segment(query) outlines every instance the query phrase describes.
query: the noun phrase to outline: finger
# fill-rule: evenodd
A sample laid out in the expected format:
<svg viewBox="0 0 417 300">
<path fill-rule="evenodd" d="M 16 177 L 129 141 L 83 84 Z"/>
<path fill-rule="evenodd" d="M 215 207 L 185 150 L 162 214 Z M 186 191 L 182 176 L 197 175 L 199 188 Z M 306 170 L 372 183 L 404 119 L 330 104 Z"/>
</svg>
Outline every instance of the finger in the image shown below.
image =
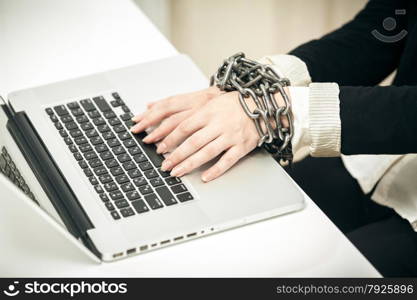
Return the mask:
<svg viewBox="0 0 417 300">
<path fill-rule="evenodd" d="M 163 162 L 162 167 L 165 170 L 170 170 L 178 164 L 185 160 L 189 156 L 198 151 L 203 147 L 218 137 L 219 137 L 220 133 L 212 127 L 206 127 L 196 132 L 188 138 L 176 149 L 171 153 L 167 159 Z M 173 173 L 177 173 L 178 170 Z M 177 176 L 173 174 L 172 176 Z"/>
<path fill-rule="evenodd" d="M 175 114 L 171 116 L 166 119 L 153 131 L 143 140 L 146 143 L 154 143 L 159 141 L 163 138 L 165 137 L 177 127 L 179 123 L 184 120 L 192 114 L 192 111 L 184 111 Z"/>
<path fill-rule="evenodd" d="M 242 157 L 246 154 L 240 146 L 233 146 L 223 154 L 223 155 L 216 164 L 203 173 L 201 178 L 205 182 L 211 181 L 212 180 L 220 176 L 230 168 Z"/>
<path fill-rule="evenodd" d="M 227 149 L 230 146 L 223 137 L 218 137 L 206 145 L 198 151 L 186 159 L 175 167 L 171 172 L 171 176 L 175 176 L 179 177 L 189 173 L 207 162 L 211 160 Z"/>
<path fill-rule="evenodd" d="M 159 153 L 165 153 L 170 151 L 175 148 L 195 132 L 201 129 L 204 125 L 204 119 L 198 114 L 196 114 L 191 117 L 181 122 L 170 134 L 166 136 L 158 146 L 157 151 Z"/>
</svg>

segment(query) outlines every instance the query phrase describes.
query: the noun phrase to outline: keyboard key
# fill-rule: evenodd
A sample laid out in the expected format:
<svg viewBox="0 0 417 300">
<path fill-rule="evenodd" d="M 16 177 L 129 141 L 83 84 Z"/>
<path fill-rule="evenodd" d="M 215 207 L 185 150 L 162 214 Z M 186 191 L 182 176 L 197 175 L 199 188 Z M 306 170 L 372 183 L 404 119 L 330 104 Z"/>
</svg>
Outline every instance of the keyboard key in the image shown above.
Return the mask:
<svg viewBox="0 0 417 300">
<path fill-rule="evenodd" d="M 109 197 L 105 194 L 100 194 L 100 199 L 104 202 L 109 202 L 110 201 Z"/>
<path fill-rule="evenodd" d="M 110 131 L 110 127 L 109 126 L 105 124 L 106 125 L 103 125 L 97 126 L 97 130 L 101 133 L 107 132 Z"/>
<path fill-rule="evenodd" d="M 117 100 L 121 99 L 119 94 L 117 92 L 113 92 L 112 95 L 115 100 Z"/>
<path fill-rule="evenodd" d="M 124 165 L 122 165 L 125 170 L 128 171 L 134 169 L 136 169 L 137 168 L 135 163 L 133 161 L 129 161 L 124 163 L 122 164 Z"/>
<path fill-rule="evenodd" d="M 93 123 L 97 126 L 103 125 L 107 123 L 105 121 L 102 117 L 98 117 L 100 118 L 93 119 Z"/>
<path fill-rule="evenodd" d="M 65 128 L 68 130 L 71 130 L 78 129 L 78 125 L 74 122 L 70 122 L 65 124 Z"/>
<path fill-rule="evenodd" d="M 139 186 L 138 188 L 141 194 L 144 195 L 148 194 L 153 192 L 152 188 L 150 187 L 152 186 L 150 186 L 146 184 L 146 185 Z"/>
<path fill-rule="evenodd" d="M 136 211 L 136 212 L 140 214 L 141 213 L 148 212 L 149 210 L 149 208 L 148 208 L 143 200 L 137 200 L 139 201 L 135 201 L 131 202 L 132 205 Z"/>
<path fill-rule="evenodd" d="M 115 209 L 114 205 L 110 202 L 106 202 L 105 204 L 106 208 L 110 211 L 114 211 Z"/>
<path fill-rule="evenodd" d="M 98 178 L 101 183 L 103 184 L 108 183 L 113 181 L 112 176 L 108 175 L 110 174 L 107 174 L 99 176 L 99 178 Z"/>
<path fill-rule="evenodd" d="M 84 169 L 84 172 L 87 177 L 89 177 L 93 176 L 93 171 L 92 173 L 91 169 L 87 168 L 88 169 Z"/>
<path fill-rule="evenodd" d="M 163 185 L 164 185 L 164 183 L 162 179 L 163 178 L 155 177 L 157 178 L 153 178 L 149 180 L 149 181 L 153 187 L 157 187 Z"/>
<path fill-rule="evenodd" d="M 144 178 L 146 177 L 141 177 L 133 179 L 133 183 L 137 186 L 140 187 L 138 186 L 146 185 L 147 183 L 146 179 Z"/>
<path fill-rule="evenodd" d="M 72 142 L 71 138 L 67 137 L 65 139 L 64 137 L 64 142 L 68 145 L 69 145 L 73 144 L 73 140 Z"/>
<path fill-rule="evenodd" d="M 78 162 L 80 167 L 83 169 L 87 168 L 88 166 L 86 161 L 85 160 L 81 160 Z"/>
<path fill-rule="evenodd" d="M 120 175 L 115 178 L 118 183 L 121 184 L 128 182 L 129 182 L 129 179 L 127 175 L 123 174 L 121 175 Z"/>
<path fill-rule="evenodd" d="M 109 102 L 111 103 L 110 104 L 114 107 L 118 107 L 121 105 L 117 102 L 119 101 L 114 100 Z"/>
<path fill-rule="evenodd" d="M 152 169 L 152 167 L 151 163 L 147 161 L 148 162 L 143 162 L 139 164 L 139 168 L 143 171 L 147 170 Z"/>
<path fill-rule="evenodd" d="M 114 131 L 117 133 L 125 132 L 126 131 L 126 127 L 125 129 L 124 125 L 117 125 L 113 127 Z"/>
<path fill-rule="evenodd" d="M 98 176 L 100 176 L 108 173 L 107 169 L 103 166 L 99 166 L 101 167 L 94 168 L 94 173 Z"/>
<path fill-rule="evenodd" d="M 170 172 L 168 171 L 163 171 L 160 169 L 158 169 L 159 174 L 164 178 L 168 177 L 170 176 Z"/>
<path fill-rule="evenodd" d="M 69 113 L 65 106 L 63 105 L 58 105 L 60 106 L 55 106 L 54 109 L 58 116 L 60 116 L 60 117 L 65 115 L 69 114 Z"/>
<path fill-rule="evenodd" d="M 97 130 L 93 129 L 86 131 L 86 136 L 89 138 L 98 137 L 98 133 Z"/>
<path fill-rule="evenodd" d="M 69 115 L 63 115 L 65 116 L 61 117 L 61 121 L 64 123 L 74 122 L 73 118 Z"/>
<path fill-rule="evenodd" d="M 90 139 L 90 140 L 93 146 L 94 145 L 103 144 L 103 139 L 102 141 L 101 137 L 97 136 Z"/>
<path fill-rule="evenodd" d="M 145 170 L 144 175 L 147 176 L 145 177 L 149 179 L 152 178 L 157 177 L 158 175 L 157 171 L 155 169 L 151 169 L 146 171 Z"/>
<path fill-rule="evenodd" d="M 106 140 L 112 139 L 116 137 L 113 132 L 109 131 L 104 133 L 103 132 L 102 137 Z"/>
<path fill-rule="evenodd" d="M 171 189 L 173 193 L 177 194 L 182 193 L 187 191 L 187 189 L 184 184 L 181 184 L 177 185 L 171 186 Z"/>
<path fill-rule="evenodd" d="M 53 115 L 54 113 L 52 109 L 50 108 L 46 108 L 45 110 L 48 115 Z"/>
<path fill-rule="evenodd" d="M 118 161 L 122 163 L 129 161 L 131 161 L 131 159 L 129 155 L 125 153 L 123 154 L 121 154 L 117 156 Z M 115 153 L 116 155 L 116 150 Z"/>
<path fill-rule="evenodd" d="M 59 122 L 55 122 L 54 124 L 57 130 L 59 130 L 63 129 L 63 127 L 61 123 Z"/>
<path fill-rule="evenodd" d="M 94 187 L 95 191 L 99 194 L 104 193 L 104 192 L 103 188 L 99 185 L 95 185 Z"/>
<path fill-rule="evenodd" d="M 126 183 L 122 185 L 121 184 L 121 188 L 125 193 L 127 192 L 131 192 L 129 191 L 135 190 L 135 189 L 134 185 L 130 182 Z"/>
<path fill-rule="evenodd" d="M 72 114 L 77 117 L 78 116 L 84 115 L 84 113 L 82 109 L 80 108 L 75 109 L 71 110 Z"/>
<path fill-rule="evenodd" d="M 129 132 L 126 131 L 118 134 L 119 139 L 123 141 L 123 140 L 130 139 L 131 139 L 131 136 Z"/>
<path fill-rule="evenodd" d="M 177 197 L 180 202 L 185 202 L 191 200 L 193 200 L 194 199 L 192 195 L 188 192 L 186 193 L 176 195 Z"/>
<path fill-rule="evenodd" d="M 90 99 L 83 99 L 85 100 L 81 100 L 80 103 L 86 111 L 90 111 L 95 110 L 95 107 L 93 103 Z"/>
<path fill-rule="evenodd" d="M 136 123 L 131 120 L 129 120 L 125 122 L 125 126 L 130 129 L 132 127 L 136 124 Z"/>
<path fill-rule="evenodd" d="M 120 166 L 119 165 L 119 163 L 114 159 L 108 159 L 110 160 L 106 160 L 105 163 L 108 168 L 112 168 Z"/>
<path fill-rule="evenodd" d="M 78 129 L 74 129 L 76 130 L 72 130 L 71 129 L 70 134 L 73 138 L 78 137 L 83 135 L 83 133 Z"/>
<path fill-rule="evenodd" d="M 113 148 L 114 147 L 119 146 L 121 145 L 119 141 L 115 138 L 111 139 L 107 141 L 109 147 Z"/>
<path fill-rule="evenodd" d="M 92 176 L 90 176 L 89 179 L 90 182 L 93 186 L 99 184 L 99 183 L 96 177 Z M 91 172 L 91 171 L 89 168 L 90 172 Z"/>
<path fill-rule="evenodd" d="M 114 118 L 112 118 L 108 120 L 109 124 L 112 126 L 120 125 L 121 124 L 120 120 L 116 117 Z"/>
<path fill-rule="evenodd" d="M 78 145 L 80 145 L 88 143 L 88 140 L 83 136 L 79 137 L 78 137 L 74 139 L 74 142 Z"/>
<path fill-rule="evenodd" d="M 101 153 L 109 150 L 107 146 L 104 144 L 100 144 L 96 146 L 95 145 L 95 150 L 99 153 Z"/>
<path fill-rule="evenodd" d="M 51 121 L 55 123 L 56 122 L 58 122 L 58 119 L 56 115 L 54 114 L 50 116 Z"/>
<path fill-rule="evenodd" d="M 135 200 L 140 198 L 140 194 L 135 190 L 133 191 L 131 191 L 126 193 L 126 197 L 131 201 Z"/>
<path fill-rule="evenodd" d="M 91 151 L 94 149 L 88 144 L 84 144 L 79 146 L 80 151 L 84 153 L 85 152 Z"/>
<path fill-rule="evenodd" d="M 125 113 L 129 113 L 130 111 L 129 107 L 125 105 L 122 105 L 122 109 Z"/>
<path fill-rule="evenodd" d="M 138 154 L 142 154 L 142 152 L 138 146 L 134 146 L 136 147 L 133 147 L 129 149 L 128 148 L 129 153 L 133 156 Z M 144 154 L 143 157 L 145 157 Z"/>
<path fill-rule="evenodd" d="M 156 167 L 160 167 L 164 158 L 164 157 L 156 152 L 156 146 L 153 144 L 146 144 L 141 140 L 147 136 L 146 132 L 142 132 L 134 135 L 135 138 L 147 155 L 151 161 Z"/>
<path fill-rule="evenodd" d="M 111 213 L 111 217 L 112 216 L 114 220 L 119 220 L 121 218 L 118 212 L 116 211 L 112 211 Z"/>
<path fill-rule="evenodd" d="M 89 164 L 91 168 L 95 168 L 98 167 L 103 166 L 102 162 L 98 159 L 92 159 L 94 160 L 90 160 L 89 163 Z"/>
<path fill-rule="evenodd" d="M 123 113 L 120 117 L 123 121 L 127 121 L 132 119 L 134 115 L 132 115 L 134 114 L 129 112 L 124 114 Z"/>
<path fill-rule="evenodd" d="M 112 150 L 115 155 L 119 155 L 124 154 L 123 157 L 125 158 L 124 161 L 128 160 L 126 158 L 126 157 L 130 159 L 130 156 L 126 154 L 126 152 L 122 146 L 116 146 L 112 148 Z"/>
<path fill-rule="evenodd" d="M 67 132 L 63 129 L 62 128 L 59 132 L 60 136 L 61 134 L 61 137 L 65 138 L 69 136 L 68 135 Z"/>
<path fill-rule="evenodd" d="M 108 192 L 111 192 L 117 190 L 118 188 L 117 184 L 114 182 L 111 182 L 107 183 L 103 185 L 105 190 Z"/>
<path fill-rule="evenodd" d="M 121 191 L 120 190 L 117 190 L 110 192 L 109 195 L 112 200 L 116 200 L 124 198 L 123 197 L 123 195 Z"/>
<path fill-rule="evenodd" d="M 172 185 L 173 185 L 183 182 L 177 177 L 170 177 L 165 179 L 167 184 L 171 186 Z"/>
<path fill-rule="evenodd" d="M 113 176 L 117 176 L 123 174 L 124 174 L 124 173 L 123 169 L 119 166 L 117 167 L 111 168 L 110 171 Z"/>
<path fill-rule="evenodd" d="M 93 151 L 89 151 L 91 152 L 84 153 L 84 158 L 89 161 L 90 160 L 98 158 L 97 154 Z"/>
<path fill-rule="evenodd" d="M 134 168 L 136 169 L 129 170 L 128 173 L 129 177 L 133 179 L 134 178 L 138 177 L 142 175 L 140 171 L 138 170 L 140 169 Z"/>
<path fill-rule="evenodd" d="M 70 110 L 77 109 L 80 107 L 78 103 L 74 101 L 75 102 L 71 102 L 67 104 L 67 106 Z"/>
<path fill-rule="evenodd" d="M 78 152 L 76 152 L 73 154 L 76 160 L 79 161 L 83 159 L 82 155 Z"/>
<path fill-rule="evenodd" d="M 89 120 L 87 116 L 86 115 L 82 115 L 77 117 L 76 116 L 76 121 L 80 124 L 84 123 L 89 122 Z"/>
<path fill-rule="evenodd" d="M 122 208 L 129 207 L 129 203 L 124 199 L 120 199 L 122 200 L 118 200 L 114 202 L 115 206 L 120 209 Z"/>
<path fill-rule="evenodd" d="M 104 160 L 114 159 L 114 158 L 113 154 L 109 151 L 104 151 L 106 152 L 102 152 L 100 155 L 101 159 Z"/>
<path fill-rule="evenodd" d="M 88 122 L 89 123 L 85 123 L 81 124 L 81 128 L 85 131 L 93 129 L 94 127 L 92 123 Z"/>
<path fill-rule="evenodd" d="M 111 111 L 111 108 L 107 102 L 104 98 L 105 97 L 100 96 L 98 97 L 94 97 L 93 100 L 98 107 L 102 112 Z"/>
<path fill-rule="evenodd" d="M 161 198 L 162 200 L 167 206 L 172 205 L 177 203 L 176 199 L 166 186 L 163 186 L 156 188 L 156 191 Z"/>
<path fill-rule="evenodd" d="M 123 143 L 126 148 L 130 148 L 136 146 L 136 142 L 132 139 L 130 138 L 128 139 L 123 141 Z"/>
<path fill-rule="evenodd" d="M 94 119 L 102 116 L 101 115 L 97 110 L 93 110 L 88 112 L 88 116 L 92 119 Z"/>
<path fill-rule="evenodd" d="M 128 208 L 121 209 L 120 212 L 122 215 L 122 216 L 126 218 L 127 217 L 129 217 L 135 215 L 135 214 L 132 208 L 128 207 Z"/>
<path fill-rule="evenodd" d="M 152 193 L 152 194 L 147 195 L 146 194 L 145 199 L 149 206 L 153 209 L 158 209 L 164 206 L 162 204 L 160 201 L 156 195 L 157 194 Z"/>
<path fill-rule="evenodd" d="M 112 111 L 107 111 L 103 113 L 103 115 L 106 119 L 110 119 L 116 117 L 116 114 Z"/>
<path fill-rule="evenodd" d="M 133 157 L 136 162 L 136 163 L 140 163 L 148 161 L 146 157 L 143 153 L 135 155 Z"/>
</svg>

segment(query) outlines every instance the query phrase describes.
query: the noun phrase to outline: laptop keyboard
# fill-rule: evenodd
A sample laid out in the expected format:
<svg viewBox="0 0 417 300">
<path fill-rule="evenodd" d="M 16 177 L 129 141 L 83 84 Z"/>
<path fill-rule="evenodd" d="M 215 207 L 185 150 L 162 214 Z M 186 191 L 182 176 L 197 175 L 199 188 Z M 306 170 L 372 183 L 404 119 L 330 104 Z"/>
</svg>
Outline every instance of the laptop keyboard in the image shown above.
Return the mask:
<svg viewBox="0 0 417 300">
<path fill-rule="evenodd" d="M 160 169 L 164 157 L 157 153 L 155 144 L 143 144 L 142 139 L 146 136 L 145 132 L 135 135 L 128 130 L 135 124 L 131 119 L 133 115 L 118 93 L 112 93 L 110 102 L 102 96 L 77 101 L 45 109 L 52 122 L 85 175 L 114 220 L 125 218 L 185 202 L 194 199 L 180 178 L 170 176 L 169 172 L 165 172 Z M 116 111 L 120 112 L 119 116 Z"/>
</svg>

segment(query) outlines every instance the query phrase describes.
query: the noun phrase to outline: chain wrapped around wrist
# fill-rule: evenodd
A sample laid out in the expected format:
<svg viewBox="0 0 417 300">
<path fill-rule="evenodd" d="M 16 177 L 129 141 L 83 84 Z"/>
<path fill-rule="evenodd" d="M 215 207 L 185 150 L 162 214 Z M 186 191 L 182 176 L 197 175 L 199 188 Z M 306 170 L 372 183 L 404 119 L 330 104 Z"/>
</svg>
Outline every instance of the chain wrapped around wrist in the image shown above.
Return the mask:
<svg viewBox="0 0 417 300">
<path fill-rule="evenodd" d="M 258 147 L 262 147 L 272 154 L 275 160 L 282 164 L 291 163 L 293 158 L 291 141 L 294 131 L 293 119 L 290 100 L 284 88 L 290 85 L 290 81 L 286 78 L 280 77 L 271 67 L 246 58 L 243 53 L 238 53 L 228 58 L 227 58 L 217 71 L 211 78 L 210 86 L 215 85 L 221 90 L 227 92 L 234 91 L 238 91 L 240 103 L 245 113 L 254 121 L 259 137 Z M 279 106 L 275 98 L 276 92 L 280 92 L 286 106 Z M 246 102 L 250 97 L 257 106 L 252 112 Z M 282 122 L 283 118 L 287 118 L 289 126 L 285 127 Z"/>
</svg>

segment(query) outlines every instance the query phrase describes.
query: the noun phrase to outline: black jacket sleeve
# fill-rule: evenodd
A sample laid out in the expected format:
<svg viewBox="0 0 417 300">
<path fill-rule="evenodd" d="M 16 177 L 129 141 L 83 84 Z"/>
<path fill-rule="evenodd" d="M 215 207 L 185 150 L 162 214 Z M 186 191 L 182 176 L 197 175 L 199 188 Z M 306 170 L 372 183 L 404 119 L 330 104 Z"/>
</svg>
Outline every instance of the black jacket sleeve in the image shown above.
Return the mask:
<svg viewBox="0 0 417 300">
<path fill-rule="evenodd" d="M 375 87 L 340 87 L 340 94 L 341 138 L 341 152 L 344 154 L 396 154 L 417 153 L 417 86 L 405 86 L 397 87 L 393 86 L 383 87 L 377 86 Z"/>
<path fill-rule="evenodd" d="M 395 17 L 397 24 L 397 28 L 407 28 L 407 16 L 395 16 L 396 9 L 409 7 L 408 1 L 398 0 L 371 0 L 366 6 L 353 20 L 332 33 L 326 35 L 318 40 L 314 40 L 302 45 L 289 53 L 296 56 L 306 63 L 313 82 L 335 82 L 341 85 L 353 86 L 357 85 L 370 86 L 378 84 L 392 72 L 398 65 L 406 39 L 393 43 L 382 42 L 373 36 L 372 31 L 376 30 L 387 35 L 392 35 L 392 32 L 385 32 L 383 26 L 383 20 L 390 16 Z"/>
</svg>

